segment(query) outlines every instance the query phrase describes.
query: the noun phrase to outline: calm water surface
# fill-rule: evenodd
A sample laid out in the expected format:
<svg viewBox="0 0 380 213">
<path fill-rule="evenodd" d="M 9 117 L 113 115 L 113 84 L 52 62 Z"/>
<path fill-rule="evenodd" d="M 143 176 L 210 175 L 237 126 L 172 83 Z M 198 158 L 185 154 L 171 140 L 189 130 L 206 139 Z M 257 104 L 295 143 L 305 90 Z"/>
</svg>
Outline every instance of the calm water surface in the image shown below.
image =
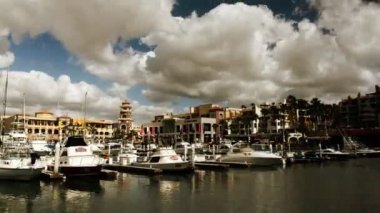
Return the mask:
<svg viewBox="0 0 380 213">
<path fill-rule="evenodd" d="M 35 182 L 31 183 L 8 182 L 0 181 L 0 212 L 142 212 L 265 212 L 296 212 L 380 212 L 380 159 L 355 159 L 343 162 L 330 162 L 322 164 L 293 165 L 283 169 L 264 170 L 252 169 L 231 169 L 225 172 L 207 171 L 197 171 L 194 175 L 182 176 L 163 176 L 151 177 L 119 173 L 117 179 L 113 181 L 93 180 L 70 180 L 60 183 Z"/>
</svg>

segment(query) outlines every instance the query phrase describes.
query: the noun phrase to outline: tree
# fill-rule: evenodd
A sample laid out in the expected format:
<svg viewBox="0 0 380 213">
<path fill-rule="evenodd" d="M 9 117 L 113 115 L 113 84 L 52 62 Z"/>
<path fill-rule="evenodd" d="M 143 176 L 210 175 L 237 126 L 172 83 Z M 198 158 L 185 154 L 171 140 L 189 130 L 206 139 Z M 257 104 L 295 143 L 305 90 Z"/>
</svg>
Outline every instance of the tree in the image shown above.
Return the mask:
<svg viewBox="0 0 380 213">
<path fill-rule="evenodd" d="M 219 144 L 219 139 L 220 133 L 219 128 L 219 124 L 215 123 L 212 125 L 212 127 L 214 131 L 214 142 L 215 144 Z"/>
<path fill-rule="evenodd" d="M 260 123 L 260 128 L 264 130 L 265 133 L 267 130 L 267 123 L 269 119 L 269 112 L 270 114 L 269 108 L 265 107 L 263 107 L 262 109 L 261 107 L 261 112 L 262 116 L 260 120 L 261 120 Z"/>
<path fill-rule="evenodd" d="M 308 113 L 310 117 L 310 119 L 313 125 L 313 130 L 316 131 L 318 130 L 318 126 L 322 121 L 323 118 L 325 118 L 324 107 L 320 100 L 317 98 L 313 98 L 310 102 Z"/>
<path fill-rule="evenodd" d="M 291 126 L 295 127 L 298 126 L 297 111 L 298 108 L 297 103 L 297 99 L 295 96 L 291 95 L 289 95 L 286 100 L 286 106 L 284 106 L 286 114 L 288 115 L 288 119 L 291 125 Z"/>
<path fill-rule="evenodd" d="M 228 123 L 225 119 L 221 119 L 223 120 L 220 120 L 219 124 L 220 126 L 222 139 L 223 138 L 228 134 Z"/>
</svg>

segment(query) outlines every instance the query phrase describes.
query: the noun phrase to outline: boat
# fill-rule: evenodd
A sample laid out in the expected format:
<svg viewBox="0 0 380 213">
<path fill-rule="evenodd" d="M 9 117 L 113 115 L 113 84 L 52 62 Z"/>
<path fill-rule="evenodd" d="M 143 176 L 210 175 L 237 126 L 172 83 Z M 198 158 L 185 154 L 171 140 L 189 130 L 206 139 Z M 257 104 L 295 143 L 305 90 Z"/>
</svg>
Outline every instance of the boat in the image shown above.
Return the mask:
<svg viewBox="0 0 380 213">
<path fill-rule="evenodd" d="M 250 146 L 248 143 L 240 142 L 233 145 L 231 151 L 217 159 L 215 159 L 219 162 L 228 163 L 245 163 L 260 167 L 263 166 L 281 166 L 285 165 L 285 161 L 282 157 L 271 152 L 270 149 L 266 149 L 263 147 L 270 147 L 264 144 L 260 144 L 259 146 L 253 145 Z"/>
<path fill-rule="evenodd" d="M 0 180 L 16 180 L 27 181 L 35 179 L 39 177 L 41 173 L 44 168 L 37 160 L 37 156 L 32 153 L 29 146 L 26 146 L 27 138 L 25 132 L 26 131 L 16 130 L 9 131 L 8 138 L 4 138 L 4 135 L 1 135 L 1 139 L 0 144 L 1 144 L 0 157 Z M 5 86 L 4 99 L 4 115 L 6 114 L 7 98 L 8 72 L 7 70 L 6 82 Z M 0 128 L 0 134 L 2 134 L 4 130 L 4 121 L 2 118 Z"/>
<path fill-rule="evenodd" d="M 141 162 L 137 162 L 132 164 L 133 166 L 144 167 L 161 169 L 162 171 L 167 173 L 174 172 L 191 172 L 195 169 L 194 168 L 191 162 L 187 161 L 185 161 L 175 152 L 173 148 L 169 147 L 164 147 L 162 148 L 158 148 L 150 157 L 149 156 L 147 161 Z"/>
<path fill-rule="evenodd" d="M 354 155 L 350 153 L 346 152 L 337 151 L 331 148 L 325 148 L 327 149 L 323 149 L 316 151 L 316 155 L 319 155 L 321 158 L 329 160 L 346 160 L 350 158 L 354 157 Z"/>
<path fill-rule="evenodd" d="M 121 165 L 123 166 L 130 165 L 133 163 L 137 162 L 137 161 L 139 157 L 137 154 L 137 151 L 133 145 L 134 144 L 128 143 L 124 145 L 123 146 L 117 157 L 117 162 Z"/>
<path fill-rule="evenodd" d="M 27 144 L 27 136 L 24 130 L 20 130 L 14 129 L 10 131 L 5 135 L 2 135 L 1 138 L 4 144 L 11 145 L 9 146 L 15 145 L 26 146 Z"/>
<path fill-rule="evenodd" d="M 191 147 L 190 143 L 183 141 L 181 141 L 174 144 L 174 150 L 177 154 L 184 155 L 186 151 L 187 154 L 191 149 Z"/>
<path fill-rule="evenodd" d="M 369 147 L 363 147 L 365 148 L 360 148 L 355 150 L 355 153 L 357 157 L 380 157 L 380 150 L 376 150 L 368 148 Z"/>
<path fill-rule="evenodd" d="M 309 150 L 305 151 L 295 152 L 294 154 L 291 158 L 287 158 L 289 161 L 289 163 L 318 163 L 323 162 L 324 159 L 318 154 L 317 153 L 316 151 L 312 150 Z"/>
<path fill-rule="evenodd" d="M 34 153 L 36 153 L 41 156 L 47 155 L 52 153 L 53 150 L 49 145 L 45 137 L 40 136 L 35 138 L 34 138 L 30 140 L 29 139 L 29 143 Z"/>
<path fill-rule="evenodd" d="M 208 154 L 212 154 L 223 155 L 229 152 L 230 152 L 233 147 L 232 144 L 223 142 L 222 142 L 218 145 L 210 145 L 212 144 L 206 145 L 204 147 L 203 152 Z"/>
<path fill-rule="evenodd" d="M 63 174 L 67 177 L 90 176 L 99 176 L 101 171 L 101 164 L 103 163 L 102 159 L 98 155 L 94 154 L 90 147 L 87 144 L 83 136 L 68 136 L 60 153 L 59 164 L 59 172 Z M 49 170 L 53 170 L 54 166 L 54 162 L 50 165 L 48 167 Z"/>
<path fill-rule="evenodd" d="M 363 144 L 358 142 L 358 141 L 353 139 L 350 137 L 343 137 L 343 141 L 345 146 L 346 144 L 348 148 L 349 146 L 349 151 L 355 155 L 357 157 L 380 157 L 380 150 L 375 150 L 368 147 Z"/>
<path fill-rule="evenodd" d="M 0 180 L 11 180 L 28 181 L 33 180 L 39 178 L 44 167 L 37 159 L 37 156 L 32 153 L 28 147 L 15 147 L 17 146 L 12 147 L 8 146 L 9 147 L 4 148 L 0 157 Z"/>
<path fill-rule="evenodd" d="M 104 148 L 102 152 L 104 152 L 101 154 L 106 155 L 115 156 L 119 153 L 122 148 L 122 143 L 118 142 L 109 142 L 104 145 Z"/>
</svg>

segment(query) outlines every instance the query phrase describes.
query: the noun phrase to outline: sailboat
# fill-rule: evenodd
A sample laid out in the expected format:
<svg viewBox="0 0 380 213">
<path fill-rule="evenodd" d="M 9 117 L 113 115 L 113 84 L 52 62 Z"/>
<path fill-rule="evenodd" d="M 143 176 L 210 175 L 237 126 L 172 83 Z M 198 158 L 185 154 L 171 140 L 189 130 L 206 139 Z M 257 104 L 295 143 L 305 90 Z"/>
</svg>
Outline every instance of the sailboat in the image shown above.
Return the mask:
<svg viewBox="0 0 380 213">
<path fill-rule="evenodd" d="M 0 160 L 0 180 L 21 180 L 26 181 L 38 178 L 42 171 L 44 167 L 37 159 L 37 158 L 31 151 L 30 147 L 24 146 L 17 146 L 17 144 L 9 144 L 1 143 Z M 8 71 L 7 71 L 5 88 L 4 99 L 4 112 L 3 116 L 5 116 L 6 108 L 7 93 L 8 79 Z M 3 139 L 3 129 L 4 131 L 3 119 L 1 122 L 1 139 Z"/>
</svg>

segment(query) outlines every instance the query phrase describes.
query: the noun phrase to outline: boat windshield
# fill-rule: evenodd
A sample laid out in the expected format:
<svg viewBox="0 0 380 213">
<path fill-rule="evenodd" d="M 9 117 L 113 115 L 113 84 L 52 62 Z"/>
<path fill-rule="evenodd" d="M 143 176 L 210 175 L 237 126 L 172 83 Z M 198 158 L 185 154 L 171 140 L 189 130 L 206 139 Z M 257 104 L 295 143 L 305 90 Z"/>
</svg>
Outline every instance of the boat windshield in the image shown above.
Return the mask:
<svg viewBox="0 0 380 213">
<path fill-rule="evenodd" d="M 252 144 L 251 147 L 253 150 L 258 151 L 270 151 L 270 146 L 267 144 Z"/>
<path fill-rule="evenodd" d="M 73 136 L 72 136 L 68 138 L 66 142 L 65 147 L 78 146 L 87 146 L 87 145 L 83 137 Z"/>
<path fill-rule="evenodd" d="M 152 157 L 149 162 L 152 163 L 158 163 L 160 159 L 160 157 Z"/>
<path fill-rule="evenodd" d="M 121 144 L 115 143 L 110 143 L 105 145 L 105 149 L 110 149 L 108 148 L 113 149 L 121 149 Z"/>
<path fill-rule="evenodd" d="M 30 157 L 30 154 L 26 153 L 8 153 L 6 157 L 9 158 L 25 158 Z"/>
</svg>

